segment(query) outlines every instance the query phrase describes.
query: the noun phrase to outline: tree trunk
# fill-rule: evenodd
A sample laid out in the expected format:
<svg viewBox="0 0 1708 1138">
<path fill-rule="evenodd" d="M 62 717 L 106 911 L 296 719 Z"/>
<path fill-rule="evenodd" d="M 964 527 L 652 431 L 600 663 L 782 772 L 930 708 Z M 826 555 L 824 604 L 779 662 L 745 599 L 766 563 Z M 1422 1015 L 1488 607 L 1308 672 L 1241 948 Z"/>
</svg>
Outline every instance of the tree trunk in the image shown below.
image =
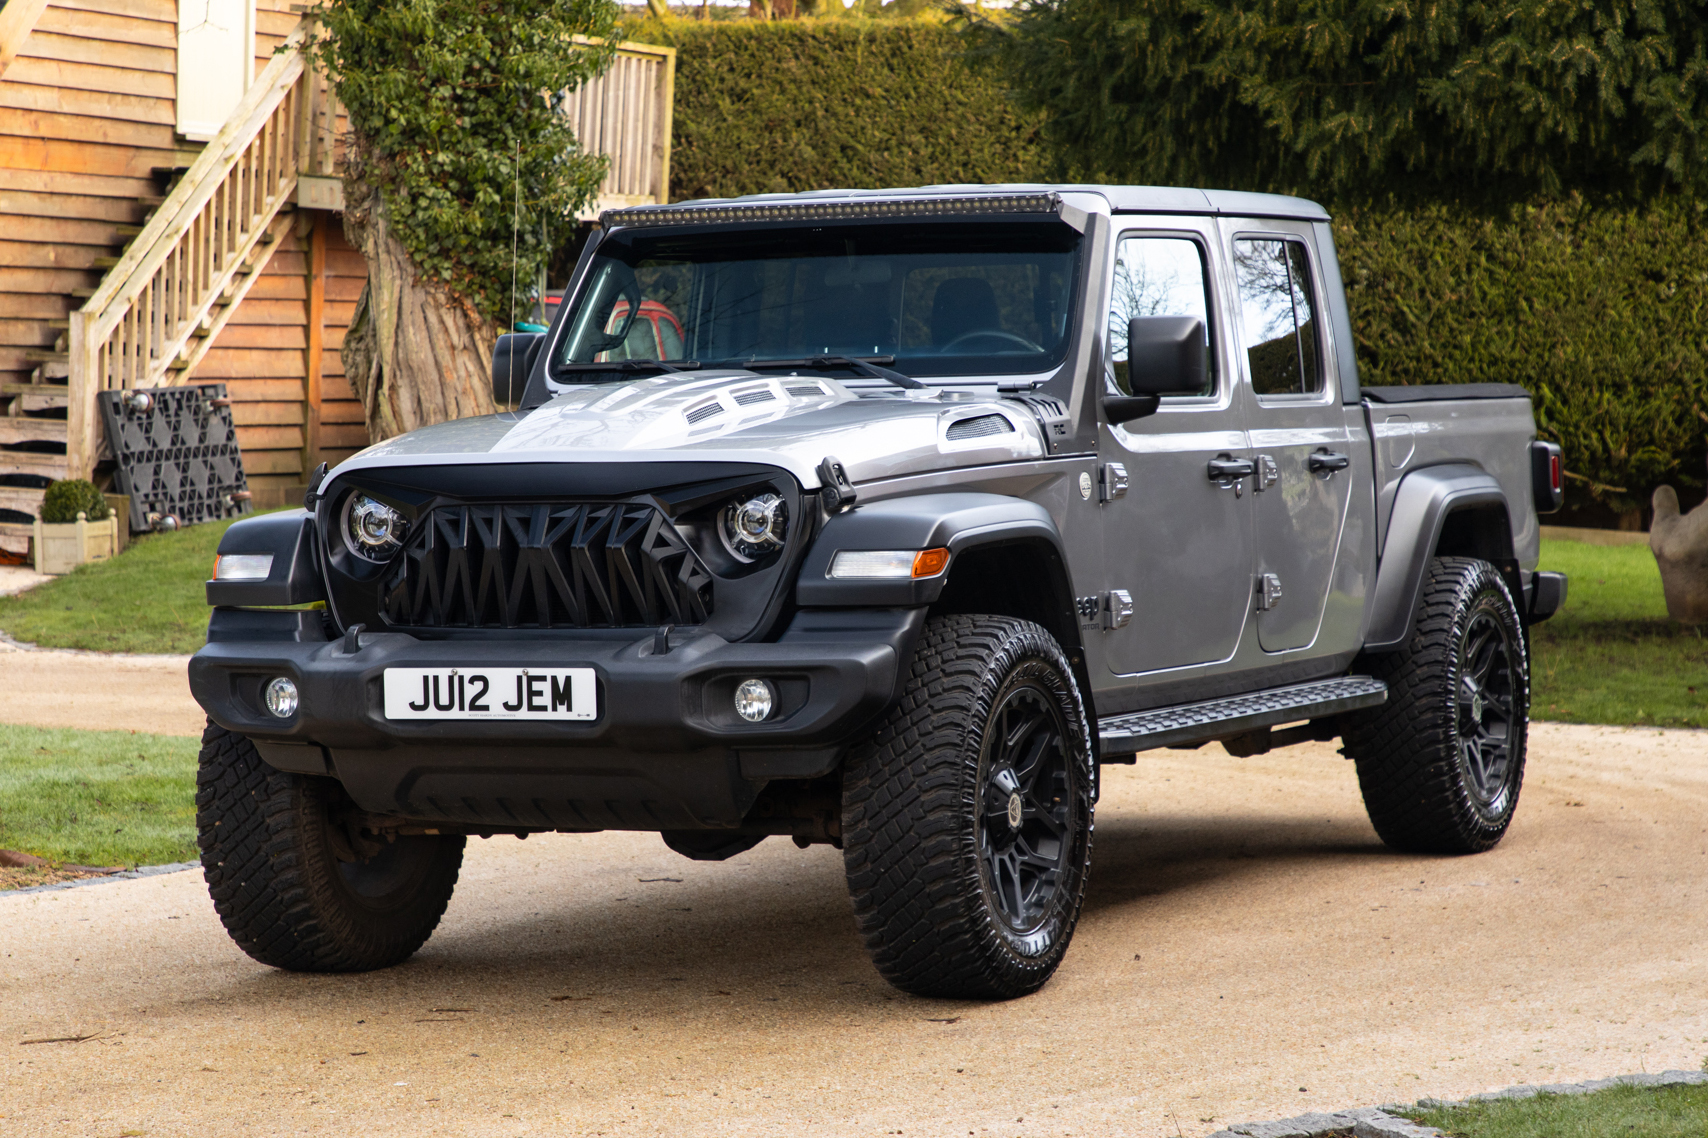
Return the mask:
<svg viewBox="0 0 1708 1138">
<path fill-rule="evenodd" d="M 370 439 L 376 442 L 426 425 L 497 411 L 491 392 L 491 362 L 497 330 L 462 300 L 440 287 L 421 280 L 405 248 L 392 236 L 379 192 L 347 182 L 346 234 L 367 260 L 368 279 L 343 343 L 341 355 L 346 374 L 363 405 Z"/>
</svg>

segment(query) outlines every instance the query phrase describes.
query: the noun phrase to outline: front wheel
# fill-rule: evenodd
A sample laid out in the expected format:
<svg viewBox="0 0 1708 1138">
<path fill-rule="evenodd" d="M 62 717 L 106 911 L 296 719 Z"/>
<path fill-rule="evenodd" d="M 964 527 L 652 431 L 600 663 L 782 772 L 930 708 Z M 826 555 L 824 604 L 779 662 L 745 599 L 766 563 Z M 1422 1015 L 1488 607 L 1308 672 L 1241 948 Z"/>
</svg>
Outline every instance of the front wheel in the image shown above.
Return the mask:
<svg viewBox="0 0 1708 1138">
<path fill-rule="evenodd" d="M 1003 999 L 1030 994 L 1047 982 L 1064 956 L 1080 913 L 1091 851 L 1093 764 L 1085 707 L 1068 662 L 1056 641 L 1038 625 L 1008 617 L 955 615 L 931 618 L 924 628 L 901 701 L 872 738 L 853 752 L 844 770 L 843 836 L 845 867 L 859 929 L 880 973 L 899 989 L 922 996 Z"/>
<path fill-rule="evenodd" d="M 357 813 L 337 781 L 281 772 L 264 763 L 250 740 L 210 723 L 203 737 L 197 784 L 198 841 L 206 880 L 222 923 L 240 948 L 261 963 L 294 971 L 347 972 L 384 968 L 407 959 L 428 939 L 446 909 L 459 873 L 465 842 L 462 836 L 395 836 L 389 841 L 360 829 Z"/>
<path fill-rule="evenodd" d="M 1373 673 L 1389 683 L 1389 699 L 1385 705 L 1357 715 L 1344 733 L 1345 753 L 1355 761 L 1367 812 L 1379 836 L 1389 847 L 1410 852 L 1459 854 L 1485 851 L 1501 841 L 1516 811 L 1526 757 L 1529 680 L 1525 637 L 1513 600 L 1497 568 L 1484 561 L 1461 558 L 1433 559 L 1411 635 L 1400 651 L 1372 657 Z"/>
</svg>

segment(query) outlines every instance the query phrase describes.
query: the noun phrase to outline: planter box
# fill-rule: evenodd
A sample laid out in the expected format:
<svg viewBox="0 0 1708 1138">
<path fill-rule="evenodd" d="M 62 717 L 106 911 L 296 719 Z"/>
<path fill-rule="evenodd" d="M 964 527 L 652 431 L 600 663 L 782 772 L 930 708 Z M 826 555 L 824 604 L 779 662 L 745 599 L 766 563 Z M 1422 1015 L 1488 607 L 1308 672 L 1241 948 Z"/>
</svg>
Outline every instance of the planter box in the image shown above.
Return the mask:
<svg viewBox="0 0 1708 1138">
<path fill-rule="evenodd" d="M 108 559 L 118 552 L 119 518 L 113 513 L 104 521 L 90 522 L 80 511 L 77 522 L 61 524 L 45 524 L 38 518 L 34 524 L 33 539 L 36 572 L 46 574 L 65 574 L 83 563 Z"/>
</svg>

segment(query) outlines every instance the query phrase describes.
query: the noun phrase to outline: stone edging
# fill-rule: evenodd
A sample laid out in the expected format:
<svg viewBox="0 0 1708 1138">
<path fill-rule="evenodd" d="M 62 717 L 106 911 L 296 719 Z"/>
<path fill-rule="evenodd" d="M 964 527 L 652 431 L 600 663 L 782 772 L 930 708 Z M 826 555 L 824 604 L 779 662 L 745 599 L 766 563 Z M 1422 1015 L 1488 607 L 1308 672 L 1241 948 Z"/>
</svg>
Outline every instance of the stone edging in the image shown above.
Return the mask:
<svg viewBox="0 0 1708 1138">
<path fill-rule="evenodd" d="M 201 868 L 200 861 L 140 867 L 136 869 L 19 889 L 0 891 L 0 899 L 7 897 L 77 888 L 115 880 L 140 878 Z"/>
<path fill-rule="evenodd" d="M 1280 1121 L 1243 1123 L 1215 1132 L 1209 1138 L 1327 1138 L 1348 1135 L 1358 1138 L 1446 1138 L 1438 1128 L 1423 1126 L 1388 1112 L 1414 1108 L 1401 1104 L 1389 1104 L 1383 1107 L 1369 1107 L 1331 1113 L 1311 1113 Z M 1649 1087 L 1688 1084 L 1708 1084 L 1708 1072 L 1675 1070 L 1652 1074 L 1635 1074 L 1577 1083 L 1517 1086 L 1453 1101 L 1427 1098 L 1415 1103 L 1416 1108 L 1434 1108 L 1495 1100 L 1528 1098 L 1543 1094 L 1584 1094 L 1624 1085 Z"/>
</svg>

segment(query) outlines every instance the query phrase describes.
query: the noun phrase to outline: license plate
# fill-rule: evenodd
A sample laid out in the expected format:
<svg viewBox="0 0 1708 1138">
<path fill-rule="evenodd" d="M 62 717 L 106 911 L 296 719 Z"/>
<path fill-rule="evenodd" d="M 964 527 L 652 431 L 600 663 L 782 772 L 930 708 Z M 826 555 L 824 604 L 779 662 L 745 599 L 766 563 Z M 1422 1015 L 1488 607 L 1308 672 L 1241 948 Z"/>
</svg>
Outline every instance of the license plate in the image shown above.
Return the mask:
<svg viewBox="0 0 1708 1138">
<path fill-rule="evenodd" d="M 385 716 L 389 719 L 534 719 L 588 721 L 597 719 L 595 671 L 590 668 L 477 668 L 387 668 L 384 673 Z"/>
</svg>

